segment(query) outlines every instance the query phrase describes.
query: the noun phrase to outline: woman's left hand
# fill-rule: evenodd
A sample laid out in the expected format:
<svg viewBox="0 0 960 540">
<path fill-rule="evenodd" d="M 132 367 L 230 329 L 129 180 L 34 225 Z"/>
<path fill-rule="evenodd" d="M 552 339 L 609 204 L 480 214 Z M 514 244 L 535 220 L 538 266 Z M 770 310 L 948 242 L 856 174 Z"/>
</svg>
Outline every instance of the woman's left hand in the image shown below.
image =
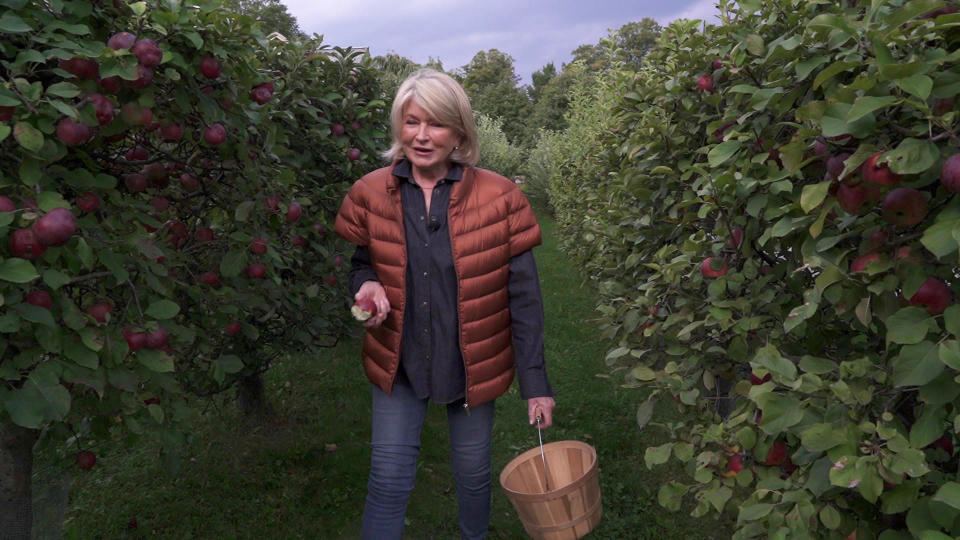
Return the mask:
<svg viewBox="0 0 960 540">
<path fill-rule="evenodd" d="M 541 417 L 540 428 L 549 428 L 552 424 L 552 412 L 555 406 L 555 400 L 551 397 L 536 397 L 528 400 L 528 409 L 529 423 L 535 426 L 537 415 Z"/>
</svg>

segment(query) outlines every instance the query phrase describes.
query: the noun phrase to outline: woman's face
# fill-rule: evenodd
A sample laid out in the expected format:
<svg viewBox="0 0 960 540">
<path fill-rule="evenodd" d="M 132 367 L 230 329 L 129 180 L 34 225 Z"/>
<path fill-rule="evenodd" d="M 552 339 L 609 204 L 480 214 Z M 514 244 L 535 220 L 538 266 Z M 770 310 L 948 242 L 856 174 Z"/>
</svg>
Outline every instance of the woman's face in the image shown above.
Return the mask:
<svg viewBox="0 0 960 540">
<path fill-rule="evenodd" d="M 454 128 L 443 124 L 433 119 L 412 98 L 404 108 L 403 122 L 400 134 L 400 141 L 404 154 L 415 168 L 436 173 L 444 172 L 450 165 L 449 156 L 460 142 L 460 137 Z"/>
</svg>

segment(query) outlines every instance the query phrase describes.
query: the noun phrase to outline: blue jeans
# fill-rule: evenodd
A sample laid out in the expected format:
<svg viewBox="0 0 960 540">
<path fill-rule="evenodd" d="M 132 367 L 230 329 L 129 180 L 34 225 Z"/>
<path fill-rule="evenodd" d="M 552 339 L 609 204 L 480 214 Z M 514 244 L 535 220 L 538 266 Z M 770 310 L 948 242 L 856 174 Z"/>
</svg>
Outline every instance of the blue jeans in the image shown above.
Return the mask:
<svg viewBox="0 0 960 540">
<path fill-rule="evenodd" d="M 419 399 L 408 385 L 394 384 L 392 395 L 388 396 L 378 387 L 373 385 L 373 412 L 371 454 L 371 467 L 362 525 L 362 540 L 401 540 L 407 503 L 414 487 L 422 426 L 425 419 L 428 400 Z M 459 522 L 462 539 L 481 540 L 486 536 L 489 523 L 491 500 L 491 446 L 494 403 L 489 402 L 465 411 L 461 405 L 447 405 L 450 442 L 450 460 L 458 494 Z"/>
</svg>

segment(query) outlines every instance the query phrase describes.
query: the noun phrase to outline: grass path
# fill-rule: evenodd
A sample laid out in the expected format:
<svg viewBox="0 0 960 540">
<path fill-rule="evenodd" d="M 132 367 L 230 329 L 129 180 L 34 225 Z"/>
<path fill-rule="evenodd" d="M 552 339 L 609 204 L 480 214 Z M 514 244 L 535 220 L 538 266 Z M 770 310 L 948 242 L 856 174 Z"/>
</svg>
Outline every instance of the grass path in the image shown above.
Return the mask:
<svg viewBox="0 0 960 540">
<path fill-rule="evenodd" d="M 368 463 L 370 393 L 359 360 L 359 336 L 353 336 L 322 357 L 292 356 L 268 373 L 267 390 L 274 412 L 256 420 L 243 419 L 228 403 L 205 414 L 186 447 L 178 475 L 170 473 L 156 460 L 158 444 L 141 443 L 128 450 L 103 448 L 99 464 L 90 474 L 76 474 L 65 527 L 67 538 L 358 538 Z M 595 445 L 598 454 L 605 517 L 590 538 L 631 539 L 728 537 L 716 523 L 692 520 L 683 513 L 671 514 L 656 505 L 657 490 L 666 477 L 679 471 L 663 468 L 647 471 L 642 457 L 646 446 L 663 442 L 654 430 L 637 431 L 635 410 L 643 395 L 637 390 L 621 388 L 602 361 L 609 345 L 597 335 L 594 292 L 557 248 L 554 224 L 541 213 L 545 243 L 535 251 L 544 297 L 547 326 L 545 343 L 549 374 L 556 393 L 555 427 L 544 433 L 546 441 L 576 439 Z M 431 404 L 423 433 L 417 485 L 409 506 L 406 539 L 420 540 L 457 538 L 456 499 L 449 466 L 444 408 Z M 510 459 L 537 444 L 537 431 L 526 424 L 526 411 L 515 387 L 498 401 L 494 435 L 494 504 L 489 538 L 524 539 L 522 525 L 495 478 Z"/>
</svg>

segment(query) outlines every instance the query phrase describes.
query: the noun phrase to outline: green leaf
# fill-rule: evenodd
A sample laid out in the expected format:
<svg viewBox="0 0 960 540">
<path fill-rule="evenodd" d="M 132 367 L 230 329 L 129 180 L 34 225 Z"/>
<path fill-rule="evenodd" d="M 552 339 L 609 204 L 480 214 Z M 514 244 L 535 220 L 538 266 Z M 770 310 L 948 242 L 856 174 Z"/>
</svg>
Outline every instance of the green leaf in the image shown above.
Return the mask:
<svg viewBox="0 0 960 540">
<path fill-rule="evenodd" d="M 761 503 L 747 506 L 741 506 L 739 512 L 737 520 L 738 522 L 751 521 L 755 521 L 768 515 L 774 506 L 773 504 Z"/>
<path fill-rule="evenodd" d="M 945 212 L 939 215 L 935 220 L 934 224 L 926 228 L 921 239 L 923 246 L 938 258 L 942 258 L 950 254 L 958 249 L 958 243 L 953 234 L 954 229 L 960 231 L 960 218 L 946 219 L 942 218 Z"/>
<path fill-rule="evenodd" d="M 724 507 L 731 497 L 732 497 L 733 493 L 732 489 L 722 485 L 715 489 L 711 489 L 703 491 L 703 497 L 715 508 L 717 512 L 722 512 Z"/>
<path fill-rule="evenodd" d="M 952 369 L 960 372 L 960 344 L 955 340 L 948 340 L 939 344 L 938 355 L 941 362 Z"/>
<path fill-rule="evenodd" d="M 821 452 L 829 450 L 846 442 L 846 433 L 832 424 L 822 423 L 812 425 L 801 434 L 801 443 L 804 448 L 816 452 Z"/>
<path fill-rule="evenodd" d="M 898 174 L 919 174 L 931 168 L 939 160 L 940 152 L 936 145 L 932 141 L 910 138 L 906 138 L 893 150 L 886 154 L 887 163 L 892 171 Z"/>
<path fill-rule="evenodd" d="M 847 114 L 846 121 L 853 122 L 879 109 L 887 107 L 900 101 L 896 97 L 890 96 L 877 97 L 869 96 L 863 96 L 857 98 Z"/>
<path fill-rule="evenodd" d="M 828 373 L 836 369 L 837 367 L 836 363 L 832 360 L 808 356 L 803 356 L 799 362 L 799 368 L 805 372 L 820 375 Z"/>
<path fill-rule="evenodd" d="M 235 212 L 235 218 L 237 221 L 244 222 L 249 218 L 251 212 L 254 207 L 255 203 L 252 201 L 245 201 L 236 206 Z"/>
<path fill-rule="evenodd" d="M 661 506 L 670 511 L 677 511 L 681 508 L 682 499 L 689 489 L 689 487 L 674 481 L 672 481 L 662 485 L 658 491 L 658 502 Z"/>
<path fill-rule="evenodd" d="M 709 151 L 708 158 L 709 165 L 712 167 L 717 167 L 727 161 L 736 154 L 741 147 L 741 142 L 737 140 L 733 140 L 723 142 L 715 146 Z"/>
<path fill-rule="evenodd" d="M 822 508 L 819 514 L 820 519 L 826 528 L 833 530 L 837 529 L 840 525 L 842 520 L 840 514 L 833 506 L 828 504 Z"/>
<path fill-rule="evenodd" d="M 802 421 L 804 408 L 798 399 L 790 395 L 784 396 L 771 392 L 766 392 L 757 397 L 756 401 L 763 414 L 760 426 L 763 431 L 769 435 L 776 435 L 780 433 Z"/>
<path fill-rule="evenodd" d="M 24 320 L 46 326 L 50 328 L 56 328 L 57 325 L 49 309 L 25 303 L 21 303 L 16 305 L 14 309 L 20 316 Z"/>
<path fill-rule="evenodd" d="M 652 418 L 654 412 L 656 401 L 655 399 L 648 399 L 638 407 L 636 415 L 638 429 L 642 430 Z"/>
<path fill-rule="evenodd" d="M 235 277 L 240 274 L 246 262 L 246 254 L 242 251 L 232 251 L 224 255 L 220 263 L 220 272 L 225 277 Z"/>
<path fill-rule="evenodd" d="M 0 280 L 16 283 L 28 283 L 38 278 L 39 274 L 35 268 L 29 261 L 19 258 L 9 258 L 0 262 Z"/>
<path fill-rule="evenodd" d="M 924 340 L 927 333 L 938 328 L 935 320 L 923 309 L 913 306 L 909 306 L 898 311 L 886 321 L 888 331 L 886 337 L 888 343 L 909 344 L 916 344 Z"/>
<path fill-rule="evenodd" d="M 52 269 L 48 269 L 43 272 L 43 282 L 53 290 L 57 290 L 70 282 L 71 278 L 62 272 Z"/>
<path fill-rule="evenodd" d="M 756 56 L 760 56 L 764 54 L 765 46 L 763 38 L 756 34 L 751 34 L 747 36 L 745 45 L 748 52 Z"/>
<path fill-rule="evenodd" d="M 196 49 L 201 49 L 204 43 L 202 37 L 196 32 L 189 31 L 187 32 L 183 32 L 183 36 L 187 38 L 193 44 Z"/>
<path fill-rule="evenodd" d="M 72 83 L 66 82 L 60 82 L 49 86 L 46 90 L 46 94 L 58 97 L 67 98 L 72 98 L 81 94 L 81 89 Z"/>
<path fill-rule="evenodd" d="M 215 361 L 217 368 L 221 370 L 225 373 L 231 374 L 240 372 L 244 367 L 243 361 L 237 355 L 225 355 L 220 357 Z"/>
<path fill-rule="evenodd" d="M 0 142 L 1 142 L 7 138 L 10 134 L 12 132 L 12 128 L 10 128 L 10 126 L 4 124 L 0 124 Z"/>
<path fill-rule="evenodd" d="M 177 303 L 165 299 L 153 302 L 148 306 L 145 312 L 148 316 L 157 320 L 166 320 L 174 317 L 181 311 Z"/>
<path fill-rule="evenodd" d="M 17 122 L 13 129 L 14 137 L 22 147 L 33 152 L 38 152 L 43 146 L 44 138 L 41 132 L 32 125 L 26 122 Z"/>
<path fill-rule="evenodd" d="M 174 366 L 173 359 L 164 352 L 160 350 L 148 349 L 142 349 L 136 352 L 137 361 L 142 365 L 148 369 L 155 372 L 162 373 L 170 372 L 174 371 Z"/>
<path fill-rule="evenodd" d="M 668 461 L 673 447 L 673 443 L 667 443 L 656 447 L 648 447 L 645 451 L 644 459 L 648 469 L 652 469 L 653 466 L 662 464 Z"/>
<path fill-rule="evenodd" d="M 126 282 L 129 277 L 129 273 L 123 265 L 123 259 L 112 251 L 108 249 L 104 249 L 98 253 L 97 256 L 101 263 L 111 271 L 118 282 Z"/>
<path fill-rule="evenodd" d="M 892 378 L 895 387 L 910 386 L 921 386 L 935 379 L 943 370 L 945 366 L 939 359 L 938 349 L 933 342 L 926 341 L 913 345 L 904 345 L 901 349 L 899 354 L 892 362 L 893 373 Z"/>
<path fill-rule="evenodd" d="M 64 355 L 69 359 L 84 367 L 95 370 L 99 368 L 99 355 L 79 342 L 67 339 L 64 344 L 63 349 Z"/>
<path fill-rule="evenodd" d="M 33 28 L 17 15 L 9 11 L 0 16 L 0 31 L 8 33 L 21 33 L 33 31 Z"/>
<path fill-rule="evenodd" d="M 811 72 L 829 60 L 827 57 L 819 55 L 795 63 L 794 67 L 796 74 L 797 81 L 801 81 L 807 78 Z"/>
<path fill-rule="evenodd" d="M 900 88 L 922 100 L 927 100 L 933 88 L 933 81 L 929 76 L 920 74 L 909 77 L 898 79 L 895 82 Z"/>
<path fill-rule="evenodd" d="M 934 495 L 933 500 L 944 503 L 956 509 L 960 509 L 960 483 L 949 481 L 940 486 L 936 494 Z"/>
<path fill-rule="evenodd" d="M 818 88 L 825 82 L 829 80 L 838 74 L 860 65 L 856 63 L 841 61 L 837 61 L 832 64 L 819 73 L 815 79 L 812 86 L 815 91 Z"/>
<path fill-rule="evenodd" d="M 868 113 L 851 122 L 847 121 L 847 119 L 853 106 L 846 103 L 834 103 L 827 108 L 820 120 L 823 135 L 829 137 L 841 136 L 849 134 L 857 138 L 863 138 L 867 136 L 871 133 L 876 122 L 872 113 Z"/>
<path fill-rule="evenodd" d="M 129 5 L 130 9 L 134 12 L 134 14 L 138 16 L 142 16 L 146 11 L 147 7 L 146 2 L 140 1 L 142 2 L 136 2 Z"/>
<path fill-rule="evenodd" d="M 754 358 L 750 363 L 752 367 L 762 367 L 784 379 L 791 380 L 795 379 L 797 373 L 795 364 L 782 356 L 774 345 L 767 345 L 758 350 Z"/>
<path fill-rule="evenodd" d="M 819 206 L 827 196 L 832 182 L 826 181 L 815 184 L 809 184 L 804 186 L 802 192 L 800 200 L 801 208 L 806 214 Z"/>
<path fill-rule="evenodd" d="M 946 417 L 946 411 L 941 407 L 934 407 L 928 405 L 924 407 L 923 413 L 919 419 L 911 426 L 909 434 L 909 440 L 911 445 L 916 448 L 923 448 L 940 438 L 944 433 Z"/>
<path fill-rule="evenodd" d="M 881 495 L 881 507 L 884 514 L 895 514 L 907 511 L 914 505 L 918 498 L 920 487 L 919 483 L 906 483 L 895 486 Z"/>
<path fill-rule="evenodd" d="M 163 410 L 159 404 L 152 403 L 147 406 L 148 412 L 154 420 L 158 423 L 162 424 L 164 421 L 164 414 Z"/>
</svg>

